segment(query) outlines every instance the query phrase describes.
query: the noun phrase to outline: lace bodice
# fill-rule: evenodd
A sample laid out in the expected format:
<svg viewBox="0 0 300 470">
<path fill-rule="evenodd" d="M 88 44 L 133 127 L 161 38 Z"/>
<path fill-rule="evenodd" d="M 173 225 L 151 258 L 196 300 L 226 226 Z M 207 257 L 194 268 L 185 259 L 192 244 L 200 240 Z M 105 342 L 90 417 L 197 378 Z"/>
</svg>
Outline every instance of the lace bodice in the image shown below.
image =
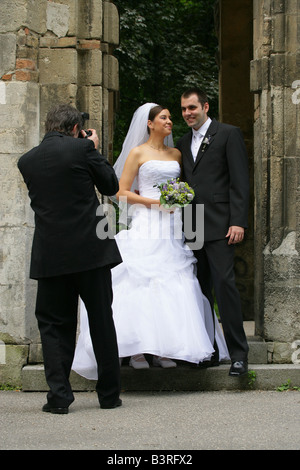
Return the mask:
<svg viewBox="0 0 300 470">
<path fill-rule="evenodd" d="M 154 185 L 163 183 L 164 182 L 171 178 L 176 178 L 180 176 L 180 164 L 176 161 L 150 160 L 141 165 L 139 170 L 138 181 L 138 185 L 140 196 L 158 199 L 160 195 L 160 192 L 158 188 L 153 187 Z"/>
</svg>

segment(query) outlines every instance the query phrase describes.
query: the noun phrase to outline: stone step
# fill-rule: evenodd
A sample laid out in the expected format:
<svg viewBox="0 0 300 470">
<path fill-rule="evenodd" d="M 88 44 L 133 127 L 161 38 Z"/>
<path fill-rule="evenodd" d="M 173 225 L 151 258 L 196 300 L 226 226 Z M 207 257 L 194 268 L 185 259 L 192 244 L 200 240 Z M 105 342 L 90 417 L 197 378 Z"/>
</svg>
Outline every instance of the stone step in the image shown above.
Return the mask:
<svg viewBox="0 0 300 470">
<path fill-rule="evenodd" d="M 287 384 L 291 387 L 300 387 L 300 364 L 249 364 L 249 374 L 239 378 L 230 377 L 228 374 L 229 368 L 229 364 L 223 364 L 217 367 L 202 369 L 181 364 L 175 368 L 171 369 L 164 369 L 156 367 L 151 367 L 146 370 L 135 370 L 126 365 L 121 367 L 122 385 L 122 391 L 183 391 L 256 390 L 275 390 L 282 385 Z M 41 363 L 40 365 L 29 365 L 24 367 L 22 371 L 22 387 L 23 391 L 47 391 L 48 389 L 45 379 L 44 372 L 44 368 Z M 72 371 L 70 379 L 73 391 L 94 391 L 96 382 L 85 379 Z"/>
<path fill-rule="evenodd" d="M 291 386 L 300 386 L 300 364 L 268 364 L 268 354 L 267 343 L 259 337 L 254 335 L 254 322 L 244 322 L 249 346 L 249 370 L 254 371 L 238 379 L 228 376 L 229 362 L 213 368 L 200 369 L 178 360 L 178 368 L 170 369 L 164 369 L 155 367 L 145 370 L 135 370 L 128 366 L 128 359 L 124 360 L 121 368 L 122 382 L 122 390 L 127 391 L 154 391 L 161 390 L 196 391 L 239 390 L 243 389 L 247 390 L 252 389 L 273 390 L 290 380 Z M 26 365 L 22 371 L 22 391 L 46 391 L 48 388 L 45 380 L 43 364 Z M 87 391 L 95 389 L 95 381 L 88 380 L 72 372 L 70 379 L 74 391 Z M 151 356 L 147 357 L 151 365 Z"/>
</svg>

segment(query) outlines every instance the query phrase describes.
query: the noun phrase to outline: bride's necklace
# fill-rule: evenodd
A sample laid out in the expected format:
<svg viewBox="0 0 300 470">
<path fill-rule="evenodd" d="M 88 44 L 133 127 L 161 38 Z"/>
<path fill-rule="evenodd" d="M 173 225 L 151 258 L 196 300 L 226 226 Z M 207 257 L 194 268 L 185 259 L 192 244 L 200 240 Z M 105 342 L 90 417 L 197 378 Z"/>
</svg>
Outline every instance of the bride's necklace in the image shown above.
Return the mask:
<svg viewBox="0 0 300 470">
<path fill-rule="evenodd" d="M 147 145 L 154 149 L 158 151 L 163 151 L 167 149 L 167 146 L 165 145 L 164 144 L 163 148 L 159 148 L 155 147 L 147 142 Z"/>
</svg>

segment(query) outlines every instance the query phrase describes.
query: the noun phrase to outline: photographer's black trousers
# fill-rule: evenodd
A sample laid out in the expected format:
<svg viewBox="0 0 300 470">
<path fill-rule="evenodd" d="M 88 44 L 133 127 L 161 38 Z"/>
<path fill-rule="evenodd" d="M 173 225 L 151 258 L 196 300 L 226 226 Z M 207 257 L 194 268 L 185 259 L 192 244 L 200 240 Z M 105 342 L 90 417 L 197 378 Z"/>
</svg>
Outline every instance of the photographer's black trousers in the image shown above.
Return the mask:
<svg viewBox="0 0 300 470">
<path fill-rule="evenodd" d="M 88 315 L 91 338 L 98 367 L 98 381 L 96 387 L 100 404 L 108 406 L 115 404 L 119 397 L 120 389 L 120 369 L 115 328 L 112 316 L 112 299 L 111 272 L 108 266 L 87 271 L 54 277 L 39 279 L 36 306 L 36 314 L 42 342 L 46 380 L 50 389 L 47 396 L 49 404 L 53 407 L 67 407 L 73 402 L 74 398 L 69 379 L 75 349 L 76 339 L 78 302 L 79 295 L 85 304 Z"/>
</svg>

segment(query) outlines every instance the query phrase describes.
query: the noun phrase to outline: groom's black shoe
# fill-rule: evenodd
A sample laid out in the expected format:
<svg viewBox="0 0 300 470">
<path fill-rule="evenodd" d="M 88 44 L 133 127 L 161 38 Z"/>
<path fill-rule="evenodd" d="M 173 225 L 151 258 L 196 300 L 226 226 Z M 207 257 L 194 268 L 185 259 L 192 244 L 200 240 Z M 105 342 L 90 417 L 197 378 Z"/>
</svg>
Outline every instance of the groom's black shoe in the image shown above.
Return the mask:
<svg viewBox="0 0 300 470">
<path fill-rule="evenodd" d="M 232 363 L 232 364 L 229 371 L 229 376 L 237 377 L 240 376 L 247 374 L 248 370 L 248 363 L 245 361 L 236 361 Z"/>
<path fill-rule="evenodd" d="M 68 414 L 68 410 L 69 411 L 67 407 L 53 407 L 47 403 L 43 406 L 42 411 L 45 412 L 49 412 L 55 414 Z"/>
<path fill-rule="evenodd" d="M 105 409 L 113 409 L 122 405 L 122 400 L 120 399 L 118 399 L 117 402 L 111 405 L 100 404 L 100 408 Z"/>
</svg>

